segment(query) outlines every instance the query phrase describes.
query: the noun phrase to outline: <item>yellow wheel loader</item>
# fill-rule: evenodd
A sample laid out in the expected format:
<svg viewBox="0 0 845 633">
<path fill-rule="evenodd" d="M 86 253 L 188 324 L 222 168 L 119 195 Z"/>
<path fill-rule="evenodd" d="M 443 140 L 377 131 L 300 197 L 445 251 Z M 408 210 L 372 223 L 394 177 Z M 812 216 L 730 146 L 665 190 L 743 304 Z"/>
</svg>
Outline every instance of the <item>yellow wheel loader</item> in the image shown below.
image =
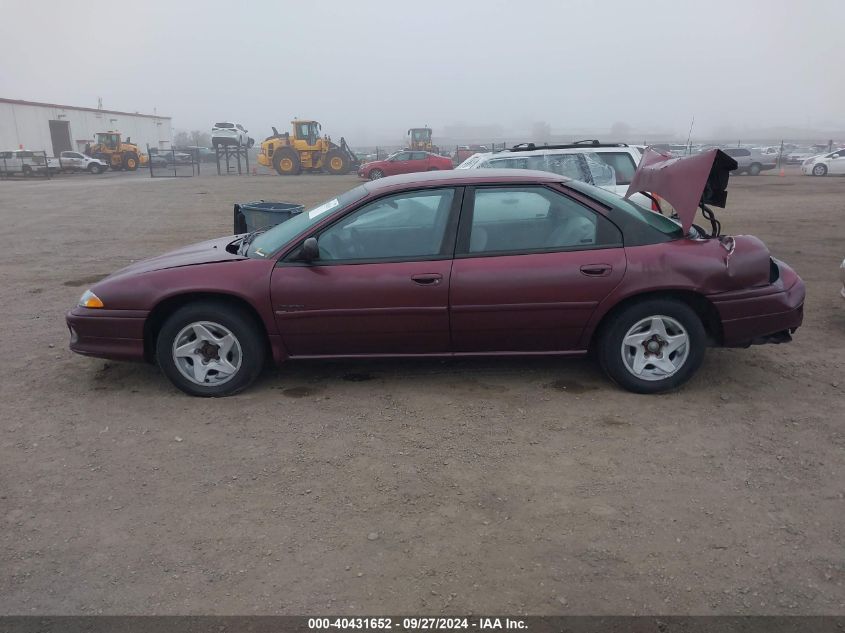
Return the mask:
<svg viewBox="0 0 845 633">
<path fill-rule="evenodd" d="M 114 170 L 125 169 L 129 171 L 135 171 L 139 165 L 147 165 L 149 156 L 140 152 L 138 146 L 130 142 L 131 138 L 127 138 L 123 143 L 119 132 L 110 131 L 96 134 L 96 144 L 86 148 L 85 154 L 106 162 Z"/>
<path fill-rule="evenodd" d="M 273 127 L 273 135 L 266 138 L 261 144 L 258 156 L 258 163 L 266 167 L 272 167 L 279 175 L 296 175 L 303 171 L 323 171 L 335 175 L 342 175 L 359 166 L 360 162 L 342 136 L 339 144 L 335 144 L 328 135 L 320 136 L 321 126 L 316 120 L 292 120 L 292 133 L 280 133 Z"/>
</svg>

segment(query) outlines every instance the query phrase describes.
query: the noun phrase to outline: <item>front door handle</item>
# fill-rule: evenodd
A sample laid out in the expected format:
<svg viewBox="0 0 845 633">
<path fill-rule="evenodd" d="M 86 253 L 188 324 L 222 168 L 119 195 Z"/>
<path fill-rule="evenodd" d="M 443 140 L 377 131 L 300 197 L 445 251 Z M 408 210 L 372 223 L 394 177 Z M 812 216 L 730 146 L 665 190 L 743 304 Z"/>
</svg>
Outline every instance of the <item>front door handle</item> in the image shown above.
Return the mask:
<svg viewBox="0 0 845 633">
<path fill-rule="evenodd" d="M 437 273 L 430 273 L 426 274 L 418 274 L 411 277 L 412 281 L 420 285 L 434 285 L 439 284 L 442 280 L 442 275 Z"/>
<path fill-rule="evenodd" d="M 597 277 L 600 276 L 608 276 L 612 270 L 612 266 L 605 264 L 588 264 L 580 267 L 581 273 L 587 276 Z"/>
</svg>

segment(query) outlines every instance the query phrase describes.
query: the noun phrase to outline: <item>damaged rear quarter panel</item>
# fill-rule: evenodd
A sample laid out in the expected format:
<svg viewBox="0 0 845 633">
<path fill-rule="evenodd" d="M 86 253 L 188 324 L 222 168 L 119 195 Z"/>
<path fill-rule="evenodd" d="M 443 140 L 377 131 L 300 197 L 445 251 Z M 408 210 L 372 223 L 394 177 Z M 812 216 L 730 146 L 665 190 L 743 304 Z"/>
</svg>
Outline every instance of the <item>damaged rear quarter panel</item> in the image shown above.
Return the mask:
<svg viewBox="0 0 845 633">
<path fill-rule="evenodd" d="M 599 304 L 583 334 L 582 347 L 586 348 L 601 320 L 616 306 L 639 295 L 655 296 L 662 292 L 691 292 L 712 301 L 713 296 L 722 293 L 764 291 L 767 287 L 773 292 L 778 291 L 769 283 L 770 265 L 769 251 L 763 242 L 753 236 L 735 236 L 732 252 L 716 239 L 684 239 L 658 244 L 626 247 L 627 268 L 624 280 Z M 747 306 L 753 311 L 755 306 Z"/>
</svg>

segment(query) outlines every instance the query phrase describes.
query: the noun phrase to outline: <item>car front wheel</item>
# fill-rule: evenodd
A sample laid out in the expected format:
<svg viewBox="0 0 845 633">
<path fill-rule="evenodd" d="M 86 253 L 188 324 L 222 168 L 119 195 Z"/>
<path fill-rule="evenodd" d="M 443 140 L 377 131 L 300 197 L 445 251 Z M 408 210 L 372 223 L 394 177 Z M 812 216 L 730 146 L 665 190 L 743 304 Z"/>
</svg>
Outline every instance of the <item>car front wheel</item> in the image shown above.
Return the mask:
<svg viewBox="0 0 845 633">
<path fill-rule="evenodd" d="M 813 167 L 812 172 L 813 176 L 822 176 L 826 175 L 827 171 L 827 167 L 822 164 L 818 164 Z"/>
<path fill-rule="evenodd" d="M 198 302 L 178 308 L 166 321 L 160 331 L 156 343 L 156 353 L 158 364 L 163 372 L 180 390 L 191 395 L 205 397 L 220 397 L 234 394 L 249 386 L 259 375 L 264 364 L 267 349 L 258 325 L 246 312 L 222 303 L 210 302 Z"/>
<path fill-rule="evenodd" d="M 599 361 L 606 374 L 623 388 L 636 393 L 659 393 L 679 387 L 697 371 L 703 360 L 706 343 L 706 335 L 702 322 L 694 311 L 684 303 L 670 299 L 652 299 L 630 305 L 612 317 L 600 336 L 598 354 Z"/>
<path fill-rule="evenodd" d="M 369 179 L 371 180 L 375 180 L 380 179 L 384 176 L 383 172 L 379 169 L 372 169 L 369 174 Z"/>
</svg>

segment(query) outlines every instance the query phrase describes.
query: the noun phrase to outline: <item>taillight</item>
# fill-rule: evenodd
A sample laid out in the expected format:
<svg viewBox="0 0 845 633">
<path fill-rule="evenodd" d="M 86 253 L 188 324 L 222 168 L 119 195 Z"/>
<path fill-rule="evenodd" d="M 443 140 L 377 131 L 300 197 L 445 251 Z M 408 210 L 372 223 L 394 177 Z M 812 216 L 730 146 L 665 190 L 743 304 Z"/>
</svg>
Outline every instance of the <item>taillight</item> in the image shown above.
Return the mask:
<svg viewBox="0 0 845 633">
<path fill-rule="evenodd" d="M 655 194 L 652 194 L 651 199 L 651 209 L 652 211 L 661 212 L 661 208 L 659 204 L 660 197 Z"/>
</svg>

